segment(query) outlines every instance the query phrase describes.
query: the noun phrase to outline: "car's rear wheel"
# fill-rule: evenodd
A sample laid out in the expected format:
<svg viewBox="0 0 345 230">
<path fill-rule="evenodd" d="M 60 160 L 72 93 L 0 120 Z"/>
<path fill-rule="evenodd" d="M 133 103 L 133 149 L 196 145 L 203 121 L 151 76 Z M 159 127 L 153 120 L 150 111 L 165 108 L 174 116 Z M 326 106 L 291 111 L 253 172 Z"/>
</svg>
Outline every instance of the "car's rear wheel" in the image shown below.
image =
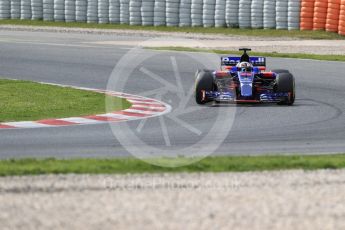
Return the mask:
<svg viewBox="0 0 345 230">
<path fill-rule="evenodd" d="M 202 70 L 200 71 L 198 70 L 196 74 L 195 93 L 195 98 L 197 103 L 200 104 L 204 104 L 210 101 L 210 100 L 207 99 L 205 95 L 205 92 L 212 91 L 213 89 L 213 74 L 210 72 L 206 72 Z"/>
<path fill-rule="evenodd" d="M 276 92 L 279 93 L 288 93 L 288 97 L 284 100 L 277 104 L 286 105 L 293 105 L 293 104 L 295 100 L 295 81 L 294 76 L 290 73 L 281 73 L 277 76 L 276 83 Z"/>
</svg>

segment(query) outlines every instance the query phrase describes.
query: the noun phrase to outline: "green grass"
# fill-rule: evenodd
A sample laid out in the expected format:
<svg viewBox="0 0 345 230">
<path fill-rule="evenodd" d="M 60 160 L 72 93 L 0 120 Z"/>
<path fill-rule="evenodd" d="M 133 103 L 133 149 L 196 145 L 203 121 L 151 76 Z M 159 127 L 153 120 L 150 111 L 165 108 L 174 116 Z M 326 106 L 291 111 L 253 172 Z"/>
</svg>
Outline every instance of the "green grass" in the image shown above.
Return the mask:
<svg viewBox="0 0 345 230">
<path fill-rule="evenodd" d="M 95 159 L 72 159 L 68 160 L 48 159 L 20 159 L 4 160 L 0 161 L 0 176 L 25 175 L 54 174 L 114 174 L 137 173 L 160 173 L 171 172 L 175 173 L 182 172 L 234 172 L 257 171 L 285 170 L 298 169 L 308 170 L 327 169 L 341 169 L 345 168 L 345 154 L 337 155 L 294 156 L 256 156 L 212 157 L 208 157 L 196 163 L 186 166 L 176 168 L 162 167 L 151 165 L 134 158 Z"/>
<path fill-rule="evenodd" d="M 270 29 L 266 30 L 260 29 L 249 29 L 227 28 L 214 28 L 192 27 L 171 27 L 161 26 L 157 27 L 151 26 L 135 26 L 115 24 L 105 24 L 85 23 L 71 22 L 67 23 L 63 22 L 49 22 L 37 20 L 19 20 L 13 19 L 11 20 L 0 20 L 0 25 L 18 25 L 41 26 L 54 26 L 59 27 L 82 28 L 112 29 L 139 30 L 168 32 L 202 33 L 203 34 L 216 34 L 235 35 L 252 36 L 275 37 L 289 37 L 305 39 L 345 39 L 345 37 L 340 35 L 336 33 L 331 33 L 323 31 L 301 31 L 295 30 L 291 31 L 285 30 L 276 30 Z"/>
<path fill-rule="evenodd" d="M 291 58 L 310 59 L 314 60 L 333 61 L 339 61 L 344 62 L 345 60 L 345 55 L 326 55 L 312 54 L 292 53 L 288 53 L 266 52 L 250 52 L 251 55 L 256 56 L 274 57 L 285 58 Z M 198 48 L 178 47 L 146 47 L 146 49 L 149 49 L 165 51 L 173 51 L 194 52 L 206 52 L 220 54 L 226 54 L 241 55 L 243 52 L 238 51 L 234 50 L 224 50 L 210 49 Z"/>
<path fill-rule="evenodd" d="M 129 107 L 130 103 L 126 100 L 114 97 L 109 97 L 99 93 L 75 89 L 67 87 L 62 87 L 37 83 L 28 81 L 23 81 L 0 79 L 0 122 L 17 121 L 27 121 L 51 118 L 60 118 L 105 113 L 105 99 L 110 100 L 114 111 Z"/>
</svg>

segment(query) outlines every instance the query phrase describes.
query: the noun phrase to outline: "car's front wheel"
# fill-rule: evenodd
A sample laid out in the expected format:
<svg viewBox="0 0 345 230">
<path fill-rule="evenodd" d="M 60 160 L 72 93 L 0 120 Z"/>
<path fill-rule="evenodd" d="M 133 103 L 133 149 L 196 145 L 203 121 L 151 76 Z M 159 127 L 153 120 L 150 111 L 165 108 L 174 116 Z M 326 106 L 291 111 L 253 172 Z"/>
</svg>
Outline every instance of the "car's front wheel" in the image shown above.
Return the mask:
<svg viewBox="0 0 345 230">
<path fill-rule="evenodd" d="M 293 105 L 295 101 L 295 81 L 294 76 L 290 73 L 281 73 L 277 76 L 276 83 L 276 92 L 281 93 L 288 93 L 288 95 L 287 99 L 280 102 L 279 104 L 286 105 Z"/>
<path fill-rule="evenodd" d="M 206 98 L 206 97 L 205 93 L 213 90 L 213 76 L 212 72 L 206 71 L 206 72 L 202 70 L 201 71 L 197 71 L 196 75 L 195 90 L 195 97 L 196 103 L 200 104 L 204 104 L 210 101 Z"/>
</svg>

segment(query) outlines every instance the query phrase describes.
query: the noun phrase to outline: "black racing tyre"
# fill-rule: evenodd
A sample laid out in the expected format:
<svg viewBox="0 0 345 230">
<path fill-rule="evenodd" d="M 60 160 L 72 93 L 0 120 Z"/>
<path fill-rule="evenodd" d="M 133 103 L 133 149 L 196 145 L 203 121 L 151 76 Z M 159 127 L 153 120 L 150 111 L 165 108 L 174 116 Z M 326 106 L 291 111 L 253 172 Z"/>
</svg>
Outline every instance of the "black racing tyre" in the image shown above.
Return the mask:
<svg viewBox="0 0 345 230">
<path fill-rule="evenodd" d="M 212 91 L 213 89 L 213 85 L 214 81 L 213 80 L 213 76 L 212 72 L 201 70 L 201 71 L 198 70 L 196 74 L 195 91 L 195 98 L 197 103 L 200 104 L 204 104 L 210 101 L 208 100 L 206 100 L 203 96 L 203 92 L 206 91 Z"/>
<path fill-rule="evenodd" d="M 294 76 L 290 73 L 282 73 L 278 75 L 276 79 L 276 92 L 281 93 L 289 93 L 289 98 L 286 98 L 288 99 L 279 103 L 280 104 L 287 105 L 291 105 L 294 103 L 295 99 L 295 81 Z"/>
<path fill-rule="evenodd" d="M 277 74 L 284 73 L 290 73 L 289 70 L 281 69 L 275 69 L 270 72 L 273 72 Z"/>
</svg>

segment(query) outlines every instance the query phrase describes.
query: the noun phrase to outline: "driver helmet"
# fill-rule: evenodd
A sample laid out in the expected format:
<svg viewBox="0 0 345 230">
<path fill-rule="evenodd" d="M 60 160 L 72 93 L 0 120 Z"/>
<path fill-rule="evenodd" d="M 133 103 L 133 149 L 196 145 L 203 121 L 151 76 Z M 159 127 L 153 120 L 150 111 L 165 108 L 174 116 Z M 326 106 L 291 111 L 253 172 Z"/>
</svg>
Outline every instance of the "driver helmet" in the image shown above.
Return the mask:
<svg viewBox="0 0 345 230">
<path fill-rule="evenodd" d="M 253 69 L 253 65 L 251 63 L 247 62 L 241 62 L 237 64 L 236 67 L 237 67 L 239 71 L 244 72 L 251 72 Z"/>
</svg>

